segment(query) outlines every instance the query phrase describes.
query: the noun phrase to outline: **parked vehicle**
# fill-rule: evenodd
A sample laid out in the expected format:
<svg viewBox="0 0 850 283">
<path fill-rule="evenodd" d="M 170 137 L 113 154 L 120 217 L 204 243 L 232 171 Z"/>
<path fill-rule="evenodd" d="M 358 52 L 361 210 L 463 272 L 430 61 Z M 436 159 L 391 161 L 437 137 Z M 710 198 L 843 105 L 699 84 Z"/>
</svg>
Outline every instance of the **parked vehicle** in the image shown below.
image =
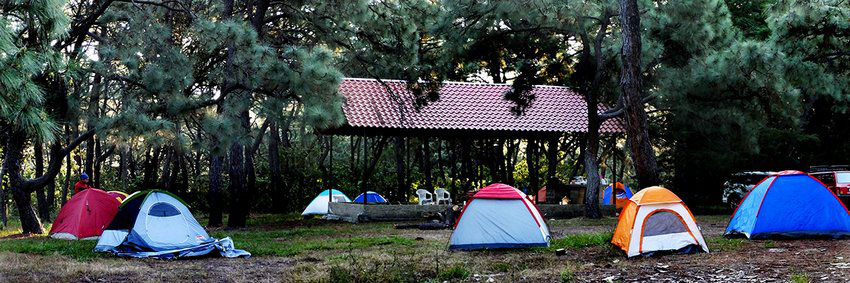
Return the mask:
<svg viewBox="0 0 850 283">
<path fill-rule="evenodd" d="M 818 179 L 838 196 L 845 205 L 850 204 L 850 166 L 842 165 L 833 165 L 829 166 L 812 166 L 810 169 L 810 175 Z"/>
<path fill-rule="evenodd" d="M 732 174 L 727 182 L 725 182 L 722 197 L 722 202 L 734 210 L 748 193 L 754 188 L 754 186 L 767 177 L 775 173 L 776 172 L 762 171 L 746 171 Z"/>
</svg>

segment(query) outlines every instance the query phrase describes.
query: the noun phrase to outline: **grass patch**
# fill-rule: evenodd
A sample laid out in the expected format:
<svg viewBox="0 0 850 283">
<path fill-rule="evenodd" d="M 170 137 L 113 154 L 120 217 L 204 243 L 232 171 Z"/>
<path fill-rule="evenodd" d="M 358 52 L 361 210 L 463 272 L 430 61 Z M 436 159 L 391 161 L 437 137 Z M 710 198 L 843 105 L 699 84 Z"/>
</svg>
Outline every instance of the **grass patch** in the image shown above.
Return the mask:
<svg viewBox="0 0 850 283">
<path fill-rule="evenodd" d="M 728 251 L 736 251 L 742 249 L 748 240 L 744 238 L 738 238 L 730 239 L 720 236 L 708 238 L 708 245 L 713 252 Z"/>
<path fill-rule="evenodd" d="M 340 231 L 330 228 L 299 228 L 290 230 L 264 231 L 222 231 L 211 233 L 213 237 L 221 238 L 229 236 L 234 240 L 237 248 L 244 249 L 256 256 L 293 256 L 305 251 L 316 250 L 335 250 L 360 249 L 382 245 L 394 245 L 398 246 L 411 245 L 415 240 L 409 238 L 392 235 L 375 237 L 357 236 L 345 238 L 330 238 L 326 236 L 341 235 Z"/>
<path fill-rule="evenodd" d="M 776 248 L 777 246 L 777 245 L 774 241 L 770 240 L 767 240 L 763 242 L 763 244 L 764 248 L 768 249 L 772 248 Z"/>
<path fill-rule="evenodd" d="M 392 231 L 391 224 L 366 225 L 354 225 L 342 224 L 330 226 L 303 227 L 284 230 L 253 230 L 249 229 L 228 231 L 224 230 L 212 231 L 210 235 L 217 238 L 231 237 L 234 241 L 237 248 L 247 250 L 255 256 L 291 256 L 299 254 L 305 251 L 320 250 L 357 250 L 375 246 L 389 245 L 396 247 L 412 245 L 416 240 L 400 236 L 390 235 Z M 27 238 L 0 240 L 0 251 L 45 255 L 59 255 L 68 256 L 78 260 L 87 260 L 108 255 L 92 252 L 97 241 L 72 241 L 58 240 L 43 236 L 36 236 Z M 252 221 L 252 225 L 265 225 L 279 222 L 294 218 L 294 216 L 266 215 L 255 215 Z M 5 230 L 0 230 L 0 238 L 21 233 L 20 223 L 15 220 L 11 220 Z M 46 224 L 45 231 L 49 230 L 50 226 Z"/>
<path fill-rule="evenodd" d="M 439 272 L 438 278 L 440 281 L 463 280 L 467 278 L 471 274 L 464 266 L 459 264 L 456 264 L 443 271 Z"/>
<path fill-rule="evenodd" d="M 495 262 L 490 266 L 490 270 L 494 272 L 506 272 L 510 271 L 513 267 L 513 265 L 509 263 L 505 262 Z"/>
<path fill-rule="evenodd" d="M 612 232 L 599 232 L 597 233 L 589 233 L 571 234 L 559 239 L 552 240 L 549 250 L 553 251 L 562 248 L 580 248 L 600 246 L 609 244 L 613 234 Z"/>
<path fill-rule="evenodd" d="M 566 271 L 562 271 L 560 275 L 560 282 L 564 283 L 573 282 L 574 282 L 575 278 L 574 273 L 570 270 L 564 270 Z"/>
<path fill-rule="evenodd" d="M 796 273 L 792 273 L 790 277 L 790 281 L 794 283 L 807 283 L 811 282 L 811 279 L 808 274 L 799 272 L 794 272 Z"/>
<path fill-rule="evenodd" d="M 93 252 L 96 241 L 71 241 L 54 239 L 44 236 L 36 236 L 34 237 L 10 240 L 0 240 L 0 251 L 32 254 L 41 255 L 57 255 L 68 256 L 78 260 L 87 261 L 106 255 Z"/>
<path fill-rule="evenodd" d="M 576 217 L 578 218 L 562 219 L 558 219 L 548 220 L 547 223 L 551 226 L 608 226 L 613 227 L 617 225 L 618 219 L 617 217 L 604 217 L 600 219 L 593 219 L 582 217 Z"/>
</svg>

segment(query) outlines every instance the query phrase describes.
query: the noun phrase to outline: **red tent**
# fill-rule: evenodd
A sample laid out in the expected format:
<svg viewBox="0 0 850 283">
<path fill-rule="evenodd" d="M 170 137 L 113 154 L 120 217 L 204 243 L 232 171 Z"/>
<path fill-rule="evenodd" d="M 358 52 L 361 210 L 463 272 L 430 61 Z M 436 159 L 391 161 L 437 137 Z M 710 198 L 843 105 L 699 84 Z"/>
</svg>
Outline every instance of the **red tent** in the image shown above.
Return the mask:
<svg viewBox="0 0 850 283">
<path fill-rule="evenodd" d="M 62 208 L 53 224 L 49 233 L 51 237 L 59 239 L 75 240 L 82 239 L 95 239 L 99 237 L 103 231 L 110 223 L 116 214 L 121 203 L 119 200 L 106 192 L 96 189 L 86 189 L 74 195 Z"/>
</svg>

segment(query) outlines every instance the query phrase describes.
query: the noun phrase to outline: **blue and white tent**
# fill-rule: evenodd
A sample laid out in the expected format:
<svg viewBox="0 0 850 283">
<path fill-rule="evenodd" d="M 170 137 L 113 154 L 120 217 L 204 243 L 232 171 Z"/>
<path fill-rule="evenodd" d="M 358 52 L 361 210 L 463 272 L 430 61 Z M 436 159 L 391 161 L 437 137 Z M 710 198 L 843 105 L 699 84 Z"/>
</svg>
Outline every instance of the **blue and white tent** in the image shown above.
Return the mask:
<svg viewBox="0 0 850 283">
<path fill-rule="evenodd" d="M 385 198 L 379 194 L 375 192 L 371 191 L 367 191 L 366 194 L 366 202 L 369 203 L 385 203 L 387 202 Z M 362 193 L 357 197 L 355 198 L 354 203 L 363 203 L 364 201 L 364 194 Z"/>
<path fill-rule="evenodd" d="M 617 205 L 616 201 L 619 200 L 628 201 L 633 195 L 631 188 L 621 183 L 616 182 L 617 190 L 613 190 L 613 185 L 609 185 L 603 192 L 603 198 L 602 205 Z M 615 193 L 612 195 L 612 191 Z"/>
<path fill-rule="evenodd" d="M 497 249 L 512 248 L 548 247 L 550 242 L 550 236 L 548 228 L 536 206 L 527 199 L 525 194 L 513 187 L 503 184 L 492 184 L 482 189 L 471 198 L 462 212 L 450 239 L 449 248 L 453 250 Z"/>
<path fill-rule="evenodd" d="M 797 171 L 783 171 L 766 178 L 754 187 L 742 201 L 736 210 L 725 232 L 725 236 L 742 236 L 753 239 L 776 237 L 790 238 L 803 237 L 830 237 L 837 238 L 850 236 L 850 214 L 835 194 L 819 181 L 805 173 Z"/>
<path fill-rule="evenodd" d="M 329 208 L 328 204 L 332 198 L 334 202 L 351 202 L 351 200 L 341 192 L 337 190 L 333 189 L 329 189 L 323 191 L 311 201 L 309 205 L 305 209 L 302 213 L 302 216 L 319 215 L 325 215 L 329 213 Z"/>
<path fill-rule="evenodd" d="M 127 198 L 112 221 L 102 234 L 94 250 L 98 252 L 106 252 L 125 257 L 152 257 L 164 259 L 171 259 L 179 257 L 201 256 L 210 254 L 217 250 L 219 255 L 226 257 L 251 256 L 248 252 L 234 249 L 230 238 L 219 239 L 211 238 L 192 215 L 185 203 L 173 194 L 162 191 L 153 190 L 136 193 Z"/>
</svg>

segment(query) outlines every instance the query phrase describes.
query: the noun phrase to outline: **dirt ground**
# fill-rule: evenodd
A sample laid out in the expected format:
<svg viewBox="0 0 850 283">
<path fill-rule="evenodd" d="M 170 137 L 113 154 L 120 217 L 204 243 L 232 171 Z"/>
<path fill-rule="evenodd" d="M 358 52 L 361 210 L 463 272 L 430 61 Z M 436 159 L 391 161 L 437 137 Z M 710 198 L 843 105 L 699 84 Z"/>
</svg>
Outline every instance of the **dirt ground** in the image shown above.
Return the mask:
<svg viewBox="0 0 850 283">
<path fill-rule="evenodd" d="M 399 280 L 405 281 L 556 282 L 574 281 L 583 282 L 724 282 L 845 282 L 850 280 L 850 240 L 768 240 L 764 241 L 728 240 L 720 238 L 728 220 L 726 216 L 698 216 L 698 220 L 712 252 L 692 255 L 673 255 L 627 259 L 623 252 L 608 244 L 568 249 L 567 254 L 559 257 L 549 250 L 449 252 L 444 249 L 451 231 L 392 230 L 393 235 L 414 239 L 414 243 L 401 249 L 396 246 L 375 246 L 360 250 L 310 250 L 291 257 L 258 256 L 247 259 L 208 258 L 172 261 L 104 258 L 82 261 L 59 255 L 47 256 L 5 252 L 0 254 L 0 282 L 114 282 L 119 281 L 142 282 L 291 282 L 374 281 Z M 616 219 L 610 218 L 602 220 L 559 220 L 550 222 L 550 229 L 554 239 L 585 233 L 604 233 L 613 230 Z M 395 275 L 374 276 L 379 273 Z M 325 225 L 352 225 L 334 223 Z M 327 237 L 345 237 L 349 235 Z"/>
</svg>

